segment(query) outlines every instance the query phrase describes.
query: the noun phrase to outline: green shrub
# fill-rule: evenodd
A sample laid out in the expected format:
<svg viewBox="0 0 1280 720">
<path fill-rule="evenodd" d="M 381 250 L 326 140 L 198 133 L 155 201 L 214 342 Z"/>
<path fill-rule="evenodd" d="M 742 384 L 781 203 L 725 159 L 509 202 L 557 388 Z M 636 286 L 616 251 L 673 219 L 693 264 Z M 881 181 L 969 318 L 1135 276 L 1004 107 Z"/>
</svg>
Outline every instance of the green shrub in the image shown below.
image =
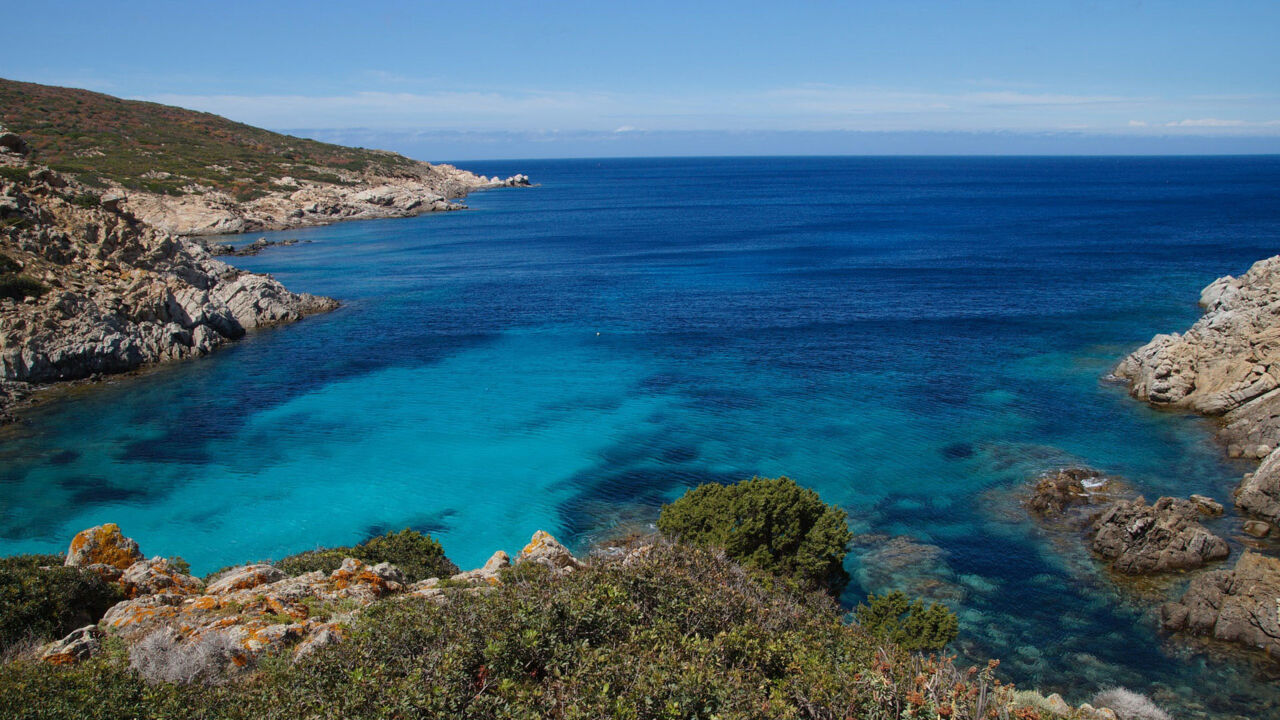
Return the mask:
<svg viewBox="0 0 1280 720">
<path fill-rule="evenodd" d="M 49 290 L 44 284 L 27 276 L 21 275 L 6 274 L 0 276 L 0 298 L 10 298 L 19 302 L 29 296 L 40 298 Z"/>
<path fill-rule="evenodd" d="M 74 195 L 68 198 L 68 201 L 75 206 L 85 208 L 95 208 L 100 206 L 100 197 L 96 194 L 87 192 Z"/>
<path fill-rule="evenodd" d="M 543 573 L 481 591 L 448 590 L 441 600 L 398 598 L 374 604 L 355 616 L 347 639 L 295 663 L 287 654 L 261 662 L 254 673 L 217 686 L 148 684 L 125 669 L 126 659 L 105 657 L 67 668 L 23 663 L 0 670 L 0 695 L 25 718 L 202 718 L 272 720 L 315 718 L 629 718 L 633 720 L 703 718 L 949 718 L 953 720 L 1006 717 L 1012 692 L 993 683 L 990 669 L 967 676 L 945 660 L 911 655 L 841 620 L 841 609 L 826 592 L 802 592 L 743 569 L 717 552 L 660 542 L 644 552 L 594 563 L 560 578 Z"/>
<path fill-rule="evenodd" d="M 274 565 L 292 576 L 320 569 L 327 573 L 337 569 L 345 558 L 352 557 L 370 564 L 387 562 L 397 566 L 411 582 L 433 577 L 446 578 L 459 572 L 458 567 L 446 557 L 440 543 L 429 536 L 406 528 L 399 532 L 371 538 L 353 547 L 326 548 L 308 551 L 287 557 Z"/>
<path fill-rule="evenodd" d="M 0 179 L 7 180 L 13 182 L 25 182 L 29 180 L 30 176 L 29 169 L 25 167 L 0 166 Z"/>
<path fill-rule="evenodd" d="M 16 261 L 4 254 L 0 254 L 0 274 L 11 273 L 18 273 L 22 268 L 20 264 Z"/>
<path fill-rule="evenodd" d="M 72 630 L 98 620 L 108 608 L 124 598 L 118 586 L 104 581 L 96 572 L 63 566 L 63 559 L 56 555 L 19 555 L 0 559 L 0 649 L 25 640 L 47 640 L 60 638 Z"/>
<path fill-rule="evenodd" d="M 837 595 L 850 578 L 842 566 L 851 537 L 844 510 L 824 503 L 815 491 L 799 487 L 792 479 L 782 477 L 777 479 L 755 478 L 731 485 L 706 484 L 688 492 L 678 500 L 662 509 L 657 526 L 664 533 L 696 544 L 722 548 L 732 558 L 747 566 L 794 578 L 807 587 L 824 587 Z"/>
<path fill-rule="evenodd" d="M 958 635 L 958 619 L 946 606 L 936 603 L 926 606 L 919 598 L 913 602 L 902 592 L 895 591 L 882 595 L 869 595 L 866 604 L 860 604 L 854 612 L 857 623 L 872 634 L 892 642 L 905 650 L 916 651 L 941 650 Z"/>
</svg>

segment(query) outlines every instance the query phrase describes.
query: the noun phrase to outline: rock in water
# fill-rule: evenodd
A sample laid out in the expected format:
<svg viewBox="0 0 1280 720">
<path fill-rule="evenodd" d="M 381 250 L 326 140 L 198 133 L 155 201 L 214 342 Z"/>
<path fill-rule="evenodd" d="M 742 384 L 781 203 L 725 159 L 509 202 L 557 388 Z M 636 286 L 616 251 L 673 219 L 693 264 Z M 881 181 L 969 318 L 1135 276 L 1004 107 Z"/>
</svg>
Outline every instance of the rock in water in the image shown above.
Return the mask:
<svg viewBox="0 0 1280 720">
<path fill-rule="evenodd" d="M 1105 475 L 1093 469 L 1073 467 L 1042 475 L 1037 481 L 1027 505 L 1031 512 L 1042 517 L 1058 516 L 1071 507 L 1094 505 L 1109 498 L 1107 491 L 1111 483 Z"/>
<path fill-rule="evenodd" d="M 1280 655 L 1280 560 L 1245 550 L 1234 569 L 1208 573 L 1195 578 L 1180 601 L 1163 605 L 1160 614 L 1163 627 L 1168 631 L 1185 631 L 1261 649 L 1274 658 Z"/>
<path fill-rule="evenodd" d="M 1197 504 L 1188 500 L 1162 497 L 1153 505 L 1147 505 L 1144 499 L 1140 497 L 1131 501 L 1120 501 L 1111 505 L 1093 524 L 1091 550 L 1111 562 L 1112 568 L 1121 573 L 1134 575 L 1192 569 L 1211 561 L 1225 559 L 1230 552 L 1225 540 L 1209 532 L 1197 521 L 1201 513 Z"/>
</svg>

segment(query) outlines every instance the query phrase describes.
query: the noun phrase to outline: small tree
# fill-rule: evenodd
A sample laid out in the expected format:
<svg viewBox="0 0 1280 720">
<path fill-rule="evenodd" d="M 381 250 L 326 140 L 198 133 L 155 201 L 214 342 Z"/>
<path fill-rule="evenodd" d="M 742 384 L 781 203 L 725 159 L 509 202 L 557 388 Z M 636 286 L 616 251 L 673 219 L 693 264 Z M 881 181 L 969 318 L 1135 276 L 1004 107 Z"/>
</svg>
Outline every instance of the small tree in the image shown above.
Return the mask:
<svg viewBox="0 0 1280 720">
<path fill-rule="evenodd" d="M 866 604 L 860 604 L 854 612 L 857 623 L 872 634 L 894 643 L 905 649 L 917 651 L 941 650 L 958 635 L 958 618 L 946 605 L 934 603 L 926 607 L 919 598 L 912 602 L 902 591 L 894 591 L 883 595 L 868 595 Z"/>
<path fill-rule="evenodd" d="M 757 477 L 731 485 L 704 484 L 663 508 L 657 526 L 664 533 L 695 544 L 723 548 L 729 556 L 743 565 L 794 578 L 807 587 L 822 587 L 837 595 L 850 579 L 842 566 L 851 537 L 845 511 L 823 502 L 816 492 L 799 486 L 789 478 L 768 479 Z"/>
</svg>

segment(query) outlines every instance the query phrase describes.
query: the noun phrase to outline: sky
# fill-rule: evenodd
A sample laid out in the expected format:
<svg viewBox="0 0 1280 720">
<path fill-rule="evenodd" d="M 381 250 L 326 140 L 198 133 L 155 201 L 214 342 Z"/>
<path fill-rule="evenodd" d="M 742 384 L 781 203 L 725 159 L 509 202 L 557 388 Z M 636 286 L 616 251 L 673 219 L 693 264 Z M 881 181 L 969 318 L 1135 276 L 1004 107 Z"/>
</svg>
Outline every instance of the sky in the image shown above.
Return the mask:
<svg viewBox="0 0 1280 720">
<path fill-rule="evenodd" d="M 1280 2 L 1269 0 L 1062 2 L 1057 1 L 671 2 L 333 2 L 192 1 L 112 3 L 67 0 L 26 5 L 0 47 L 0 77 L 82 88 L 213 112 L 250 124 L 324 139 L 393 149 L 426 159 L 718 154 L 982 154 L 1280 152 Z"/>
</svg>

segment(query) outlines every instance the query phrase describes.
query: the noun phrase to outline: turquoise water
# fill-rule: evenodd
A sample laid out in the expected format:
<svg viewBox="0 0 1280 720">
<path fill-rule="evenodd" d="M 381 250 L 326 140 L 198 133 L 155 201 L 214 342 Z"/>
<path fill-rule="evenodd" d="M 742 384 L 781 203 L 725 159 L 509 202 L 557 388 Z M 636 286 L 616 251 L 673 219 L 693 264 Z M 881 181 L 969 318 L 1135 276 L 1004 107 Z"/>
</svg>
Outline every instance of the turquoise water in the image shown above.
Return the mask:
<svg viewBox="0 0 1280 720">
<path fill-rule="evenodd" d="M 1011 493 L 1041 471 L 1076 461 L 1122 475 L 1146 494 L 1202 492 L 1225 501 L 1246 465 L 1225 461 L 1205 420 L 1148 409 L 1101 379 L 1118 359 L 1155 333 L 1184 328 L 1195 320 L 1200 287 L 1276 252 L 1280 229 L 1280 158 L 813 159 L 551 161 L 468 164 L 483 174 L 529 173 L 541 187 L 474 194 L 469 212 L 275 233 L 309 242 L 234 261 L 297 289 L 339 297 L 345 306 L 331 314 L 251 336 L 211 357 L 64 393 L 0 433 L 0 553 L 62 550 L 77 529 L 117 521 L 148 553 L 181 554 L 200 572 L 410 526 L 432 532 L 462 567 L 479 565 L 494 549 L 516 550 L 540 527 L 576 545 L 654 520 L 658 506 L 700 482 L 787 474 L 847 509 L 858 532 L 908 535 L 925 548 L 916 561 L 886 569 L 872 542 L 852 555 L 849 601 L 892 584 L 950 601 L 962 611 L 961 652 L 1002 657 L 1008 675 L 1083 699 L 1101 683 L 1120 683 L 1211 712 L 1273 712 L 1277 697 L 1249 665 L 1166 648 L 1131 595 L 1097 573 L 1074 541 L 1043 534 L 1011 506 Z M 1196 692 L 1206 681 L 1233 688 L 1208 700 Z"/>
</svg>

